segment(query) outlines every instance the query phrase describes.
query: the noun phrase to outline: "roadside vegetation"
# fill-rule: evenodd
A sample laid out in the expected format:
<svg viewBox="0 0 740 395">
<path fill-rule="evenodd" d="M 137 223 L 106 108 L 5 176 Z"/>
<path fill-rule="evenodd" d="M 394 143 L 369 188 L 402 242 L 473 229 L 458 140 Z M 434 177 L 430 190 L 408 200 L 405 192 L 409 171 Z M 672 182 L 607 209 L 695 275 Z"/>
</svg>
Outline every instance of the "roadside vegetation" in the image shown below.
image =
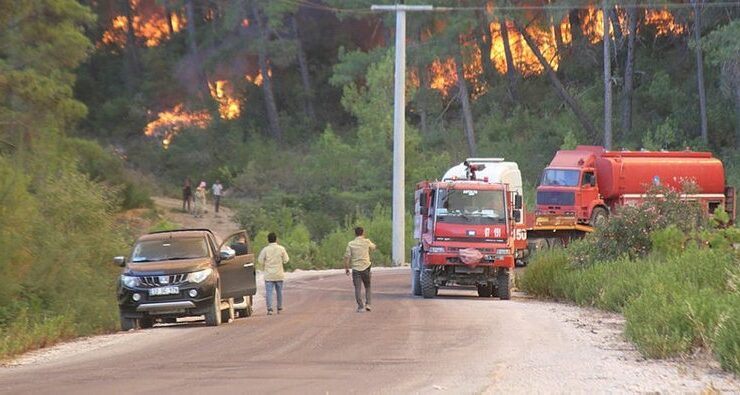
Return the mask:
<svg viewBox="0 0 740 395">
<path fill-rule="evenodd" d="M 711 223 L 705 223 L 694 205 L 680 200 L 677 194 L 668 192 L 665 200 L 654 199 L 644 206 L 637 208 L 626 208 L 617 216 L 611 218 L 606 226 L 565 248 L 538 253 L 520 280 L 521 287 L 531 294 L 622 313 L 626 319 L 625 334 L 646 357 L 661 358 L 687 355 L 699 350 L 713 353 L 725 369 L 740 373 L 740 249 L 740 228 L 725 226 L 726 214 L 720 212 Z"/>
</svg>

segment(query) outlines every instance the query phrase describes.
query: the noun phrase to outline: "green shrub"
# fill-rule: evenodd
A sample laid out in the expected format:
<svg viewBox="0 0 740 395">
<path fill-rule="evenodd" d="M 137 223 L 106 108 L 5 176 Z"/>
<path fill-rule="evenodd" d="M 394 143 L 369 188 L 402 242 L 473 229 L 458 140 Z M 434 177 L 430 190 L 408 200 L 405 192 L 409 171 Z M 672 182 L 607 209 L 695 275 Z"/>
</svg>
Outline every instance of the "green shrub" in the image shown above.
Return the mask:
<svg viewBox="0 0 740 395">
<path fill-rule="evenodd" d="M 654 231 L 650 236 L 652 250 L 657 254 L 668 257 L 678 255 L 683 250 L 686 236 L 682 231 L 678 229 L 675 225 L 671 224 L 668 227 Z"/>
</svg>

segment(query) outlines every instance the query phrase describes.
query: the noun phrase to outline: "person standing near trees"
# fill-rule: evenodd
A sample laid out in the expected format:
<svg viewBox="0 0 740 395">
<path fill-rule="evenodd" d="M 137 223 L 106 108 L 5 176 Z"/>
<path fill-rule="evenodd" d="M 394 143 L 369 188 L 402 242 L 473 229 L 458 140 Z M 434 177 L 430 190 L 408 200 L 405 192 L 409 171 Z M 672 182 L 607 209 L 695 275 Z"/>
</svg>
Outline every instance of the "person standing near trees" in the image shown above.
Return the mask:
<svg viewBox="0 0 740 395">
<path fill-rule="evenodd" d="M 350 262 L 352 270 L 352 277 L 357 305 L 357 312 L 368 311 L 372 311 L 371 300 L 371 270 L 370 251 L 375 250 L 376 246 L 373 242 L 366 238 L 362 227 L 355 227 L 355 239 L 349 242 L 345 251 L 344 258 L 345 274 L 350 275 Z M 365 288 L 365 303 L 363 304 L 361 290 L 363 284 Z"/>
<path fill-rule="evenodd" d="M 283 300 L 282 293 L 284 277 L 284 264 L 289 261 L 289 257 L 284 247 L 278 244 L 275 232 L 270 232 L 267 237 L 269 244 L 260 251 L 257 261 L 263 266 L 266 295 L 266 299 L 267 315 L 273 315 L 272 294 L 274 289 L 277 296 L 277 312 L 279 315 L 283 308 Z"/>
<path fill-rule="evenodd" d="M 191 181 L 189 177 L 186 177 L 183 186 L 182 191 L 183 207 L 183 211 L 187 212 L 191 212 L 191 201 L 193 197 L 192 192 Z"/>
<path fill-rule="evenodd" d="M 212 186 L 212 191 L 214 203 L 214 208 L 216 215 L 219 211 L 220 203 L 220 199 L 222 195 L 223 186 L 221 185 L 220 180 L 216 180 L 216 181 Z"/>
<path fill-rule="evenodd" d="M 197 188 L 195 192 L 194 207 L 194 217 L 198 218 L 203 216 L 206 204 L 206 181 L 201 181 Z"/>
</svg>

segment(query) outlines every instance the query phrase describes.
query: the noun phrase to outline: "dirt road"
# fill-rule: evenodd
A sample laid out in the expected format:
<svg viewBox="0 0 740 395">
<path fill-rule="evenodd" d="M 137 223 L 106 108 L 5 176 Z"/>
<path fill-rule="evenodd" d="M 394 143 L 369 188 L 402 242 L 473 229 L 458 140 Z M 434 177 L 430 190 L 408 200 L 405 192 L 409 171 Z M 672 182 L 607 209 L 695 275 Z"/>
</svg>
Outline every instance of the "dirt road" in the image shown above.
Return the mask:
<svg viewBox="0 0 740 395">
<path fill-rule="evenodd" d="M 206 228 L 211 229 L 214 233 L 220 237 L 225 237 L 239 229 L 239 225 L 234 223 L 232 220 L 234 213 L 227 207 L 221 206 L 218 213 L 214 212 L 211 196 L 209 196 L 207 211 L 202 217 L 196 218 L 190 214 L 182 211 L 182 201 L 176 199 L 165 197 L 154 197 L 152 198 L 156 206 L 168 220 L 183 227 L 192 228 Z"/>
<path fill-rule="evenodd" d="M 355 313 L 350 280 L 340 271 L 291 273 L 285 285 L 286 310 L 282 315 L 265 316 L 264 305 L 258 301 L 255 315 L 216 328 L 204 326 L 201 322 L 191 322 L 83 340 L 25 356 L 14 366 L 0 367 L 0 392 L 7 393 L 280 393 L 416 393 L 693 392 L 715 389 L 728 392 L 740 392 L 740 382 L 733 376 L 693 362 L 646 361 L 621 339 L 621 317 L 560 304 L 537 302 L 520 296 L 510 301 L 477 298 L 475 292 L 442 290 L 436 299 L 412 298 L 408 292 L 408 269 L 389 269 L 374 271 L 375 311 Z"/>
</svg>

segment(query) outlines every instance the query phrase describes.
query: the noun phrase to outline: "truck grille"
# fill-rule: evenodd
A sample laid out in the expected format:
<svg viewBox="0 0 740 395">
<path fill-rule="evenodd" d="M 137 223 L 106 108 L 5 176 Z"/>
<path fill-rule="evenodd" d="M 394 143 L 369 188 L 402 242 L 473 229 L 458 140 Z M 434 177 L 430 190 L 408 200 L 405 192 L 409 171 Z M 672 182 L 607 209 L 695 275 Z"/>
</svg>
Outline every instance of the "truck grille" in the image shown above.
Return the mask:
<svg viewBox="0 0 740 395">
<path fill-rule="evenodd" d="M 179 285 L 185 283 L 187 279 L 187 273 L 183 274 L 168 275 L 158 276 L 144 276 L 140 278 L 140 285 L 144 287 L 156 287 L 168 285 Z"/>
</svg>

